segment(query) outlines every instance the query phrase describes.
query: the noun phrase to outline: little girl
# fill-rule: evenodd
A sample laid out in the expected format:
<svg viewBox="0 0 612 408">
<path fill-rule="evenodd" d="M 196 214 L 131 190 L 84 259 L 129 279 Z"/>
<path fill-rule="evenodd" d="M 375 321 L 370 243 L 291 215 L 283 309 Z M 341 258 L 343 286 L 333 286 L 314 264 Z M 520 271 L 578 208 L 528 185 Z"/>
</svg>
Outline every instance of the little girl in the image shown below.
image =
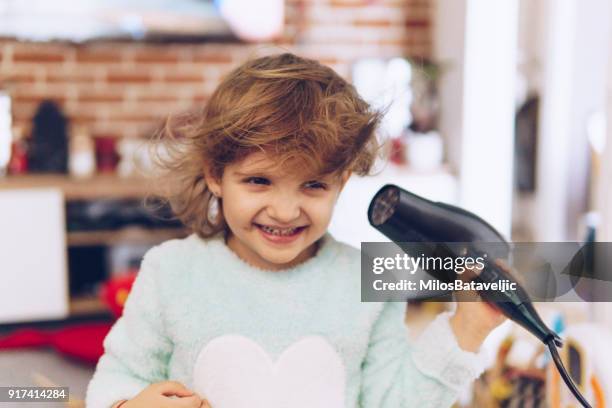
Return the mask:
<svg viewBox="0 0 612 408">
<path fill-rule="evenodd" d="M 361 303 L 360 251 L 335 240 L 327 231 L 337 198 L 351 174 L 368 175 L 379 150 L 374 131 L 381 117 L 360 98 L 353 87 L 326 66 L 288 53 L 251 60 L 229 74 L 212 95 L 204 111 L 178 127 L 168 127 L 163 141 L 170 147 L 164 161 L 176 191 L 168 196 L 178 217 L 195 233 L 185 239 L 168 241 L 148 251 L 121 316 L 104 341 L 105 350 L 87 390 L 87 408 L 134 408 L 189 407 L 235 408 L 448 407 L 454 402 L 458 391 L 479 376 L 482 368 L 476 353 L 485 337 L 503 319 L 484 304 L 460 303 L 454 315 L 441 314 L 414 343 L 409 343 L 404 323 L 405 303 Z"/>
</svg>

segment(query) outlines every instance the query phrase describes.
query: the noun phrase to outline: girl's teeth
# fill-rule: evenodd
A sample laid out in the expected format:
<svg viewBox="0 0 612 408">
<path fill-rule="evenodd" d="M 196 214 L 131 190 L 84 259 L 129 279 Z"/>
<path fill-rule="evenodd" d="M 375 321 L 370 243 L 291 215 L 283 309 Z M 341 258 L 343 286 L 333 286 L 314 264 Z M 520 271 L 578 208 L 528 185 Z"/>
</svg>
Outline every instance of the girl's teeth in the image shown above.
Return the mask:
<svg viewBox="0 0 612 408">
<path fill-rule="evenodd" d="M 291 235 L 296 232 L 297 228 L 283 229 L 283 230 L 271 228 L 272 227 L 264 226 L 262 224 L 261 228 L 266 232 L 275 235 L 280 236 Z"/>
</svg>

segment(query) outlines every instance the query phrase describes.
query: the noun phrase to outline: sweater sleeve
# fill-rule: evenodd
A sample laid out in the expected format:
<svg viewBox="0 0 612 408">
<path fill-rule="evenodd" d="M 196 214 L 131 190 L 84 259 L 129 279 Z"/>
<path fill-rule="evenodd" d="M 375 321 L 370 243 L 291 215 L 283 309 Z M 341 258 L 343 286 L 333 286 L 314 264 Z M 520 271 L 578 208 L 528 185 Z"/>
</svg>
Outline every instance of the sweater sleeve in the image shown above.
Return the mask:
<svg viewBox="0 0 612 408">
<path fill-rule="evenodd" d="M 386 302 L 372 330 L 367 354 L 362 366 L 362 385 L 360 395 L 360 406 L 364 408 L 385 407 L 391 408 L 404 407 L 450 407 L 455 401 L 460 390 L 476 379 L 483 372 L 483 365 L 480 355 L 460 349 L 450 326 L 448 313 L 443 313 L 433 321 L 413 345 L 409 342 L 404 322 L 405 302 Z"/>
<path fill-rule="evenodd" d="M 164 332 L 163 317 L 161 311 L 157 278 L 158 266 L 151 249 L 144 257 L 140 271 L 135 280 L 125 305 L 122 317 L 117 320 L 104 341 L 104 354 L 99 360 L 93 377 L 88 386 L 85 405 L 89 408 L 109 408 L 119 400 L 132 398 L 150 384 L 167 380 L 167 368 L 173 344 Z"/>
</svg>

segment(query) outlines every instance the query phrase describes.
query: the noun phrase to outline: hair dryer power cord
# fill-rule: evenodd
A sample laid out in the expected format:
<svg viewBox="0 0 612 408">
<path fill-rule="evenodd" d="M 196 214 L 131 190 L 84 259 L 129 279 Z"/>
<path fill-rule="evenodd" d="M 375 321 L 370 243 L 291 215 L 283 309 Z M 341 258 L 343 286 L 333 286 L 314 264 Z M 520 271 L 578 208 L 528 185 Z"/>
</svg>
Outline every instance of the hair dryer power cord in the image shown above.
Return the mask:
<svg viewBox="0 0 612 408">
<path fill-rule="evenodd" d="M 551 354 L 553 360 L 562 378 L 575 397 L 581 404 L 584 408 L 592 408 L 588 402 L 580 392 L 565 368 L 557 350 L 557 347 L 553 339 L 549 339 L 546 343 Z"/>
</svg>

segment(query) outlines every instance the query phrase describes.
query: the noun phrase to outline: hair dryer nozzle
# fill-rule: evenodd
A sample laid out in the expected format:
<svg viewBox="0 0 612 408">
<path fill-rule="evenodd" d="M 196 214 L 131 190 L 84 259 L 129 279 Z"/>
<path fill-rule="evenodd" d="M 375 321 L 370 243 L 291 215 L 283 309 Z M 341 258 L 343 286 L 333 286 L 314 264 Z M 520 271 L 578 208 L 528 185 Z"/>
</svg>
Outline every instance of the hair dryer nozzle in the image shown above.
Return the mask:
<svg viewBox="0 0 612 408">
<path fill-rule="evenodd" d="M 404 190 L 397 186 L 388 184 L 381 188 L 373 198 L 368 209 L 368 218 L 371 225 L 379 230 L 395 242 L 409 242 L 413 239 L 422 238 L 414 242 L 424 241 L 437 242 L 496 242 L 505 244 L 508 253 L 509 247 L 506 241 L 498 231 L 485 221 L 471 212 L 447 204 L 431 201 Z"/>
</svg>

